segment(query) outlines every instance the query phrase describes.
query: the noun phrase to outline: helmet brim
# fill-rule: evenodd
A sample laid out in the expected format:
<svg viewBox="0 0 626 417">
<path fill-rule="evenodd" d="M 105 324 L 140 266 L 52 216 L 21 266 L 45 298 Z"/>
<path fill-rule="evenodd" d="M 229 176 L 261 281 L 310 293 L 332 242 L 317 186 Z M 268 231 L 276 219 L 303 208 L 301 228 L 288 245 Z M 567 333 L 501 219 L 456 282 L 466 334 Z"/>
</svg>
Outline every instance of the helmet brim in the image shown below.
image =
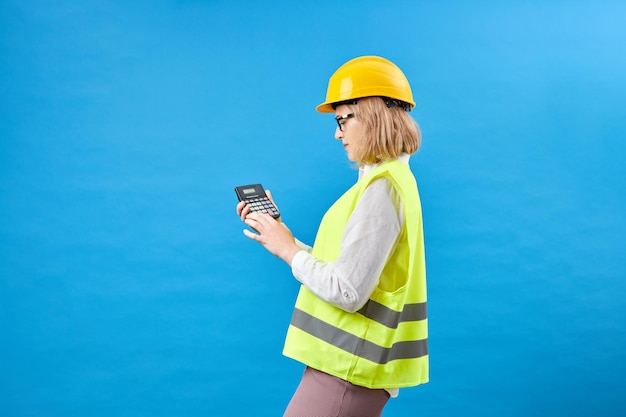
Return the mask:
<svg viewBox="0 0 626 417">
<path fill-rule="evenodd" d="M 334 110 L 332 106 L 332 103 L 325 102 L 316 106 L 316 111 L 322 113 L 330 113 L 334 112 Z"/>
</svg>

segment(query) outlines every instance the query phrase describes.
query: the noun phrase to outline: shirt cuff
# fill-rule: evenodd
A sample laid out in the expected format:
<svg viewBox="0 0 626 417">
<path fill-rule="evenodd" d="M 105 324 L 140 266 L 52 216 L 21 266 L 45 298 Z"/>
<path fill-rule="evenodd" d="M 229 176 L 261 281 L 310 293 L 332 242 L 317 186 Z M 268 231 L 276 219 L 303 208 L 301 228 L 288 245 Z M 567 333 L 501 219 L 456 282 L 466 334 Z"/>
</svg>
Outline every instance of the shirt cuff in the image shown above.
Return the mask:
<svg viewBox="0 0 626 417">
<path fill-rule="evenodd" d="M 312 249 L 312 247 L 302 242 L 295 238 L 294 239 L 294 240 L 297 246 L 301 249 L 309 253 L 311 253 Z"/>
<path fill-rule="evenodd" d="M 297 280 L 301 282 L 300 278 L 304 275 L 305 271 L 305 266 L 307 262 L 312 256 L 307 251 L 303 249 L 296 253 L 293 258 L 291 264 L 292 273 Z"/>
</svg>

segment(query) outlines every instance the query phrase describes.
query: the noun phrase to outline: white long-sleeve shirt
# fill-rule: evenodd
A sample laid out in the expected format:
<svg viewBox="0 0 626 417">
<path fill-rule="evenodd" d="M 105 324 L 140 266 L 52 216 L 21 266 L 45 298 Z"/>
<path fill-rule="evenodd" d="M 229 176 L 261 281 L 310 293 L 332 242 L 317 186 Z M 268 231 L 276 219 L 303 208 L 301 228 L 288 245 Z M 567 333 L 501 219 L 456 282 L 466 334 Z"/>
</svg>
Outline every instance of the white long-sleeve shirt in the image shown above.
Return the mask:
<svg viewBox="0 0 626 417">
<path fill-rule="evenodd" d="M 357 203 L 347 223 L 342 237 L 340 254 L 334 262 L 322 262 L 311 255 L 311 247 L 297 241 L 302 250 L 295 255 L 292 261 L 292 272 L 295 278 L 318 297 L 326 302 L 349 312 L 355 312 L 365 305 L 379 281 L 380 275 L 399 237 L 404 220 L 404 215 L 399 197 L 389 181 L 380 177 L 368 186 Z M 359 173 L 359 180 L 369 172 L 379 165 L 364 166 Z M 399 160 L 405 163 L 409 163 L 409 155 L 402 155 Z M 388 389 L 392 397 L 398 396 L 398 389 Z"/>
</svg>

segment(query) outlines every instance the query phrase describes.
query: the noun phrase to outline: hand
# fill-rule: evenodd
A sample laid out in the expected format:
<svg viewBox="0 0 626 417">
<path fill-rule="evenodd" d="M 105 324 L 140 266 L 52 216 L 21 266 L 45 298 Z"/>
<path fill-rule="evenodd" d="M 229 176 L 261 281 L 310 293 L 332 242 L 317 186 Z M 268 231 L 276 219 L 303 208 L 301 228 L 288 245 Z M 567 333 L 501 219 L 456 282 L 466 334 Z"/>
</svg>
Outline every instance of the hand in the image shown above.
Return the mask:
<svg viewBox="0 0 626 417">
<path fill-rule="evenodd" d="M 290 265 L 292 260 L 296 253 L 300 251 L 291 232 L 284 223 L 279 222 L 272 218 L 269 214 L 261 213 L 249 213 L 243 221 L 258 233 L 254 233 L 246 229 L 243 232 L 247 237 L 260 243 L 264 248 Z"/>
</svg>

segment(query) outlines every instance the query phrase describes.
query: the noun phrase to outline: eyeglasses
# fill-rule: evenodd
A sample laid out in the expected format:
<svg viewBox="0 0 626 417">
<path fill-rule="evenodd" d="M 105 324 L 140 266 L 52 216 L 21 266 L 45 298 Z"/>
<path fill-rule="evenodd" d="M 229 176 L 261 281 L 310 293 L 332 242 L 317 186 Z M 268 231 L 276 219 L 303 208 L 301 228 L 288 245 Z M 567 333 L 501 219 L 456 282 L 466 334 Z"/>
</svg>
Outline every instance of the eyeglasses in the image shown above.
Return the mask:
<svg viewBox="0 0 626 417">
<path fill-rule="evenodd" d="M 336 116 L 335 119 L 338 125 L 339 130 L 343 132 L 344 124 L 345 124 L 344 120 L 354 117 L 354 114 L 352 113 L 348 114 L 342 115 L 339 116 Z"/>
</svg>

